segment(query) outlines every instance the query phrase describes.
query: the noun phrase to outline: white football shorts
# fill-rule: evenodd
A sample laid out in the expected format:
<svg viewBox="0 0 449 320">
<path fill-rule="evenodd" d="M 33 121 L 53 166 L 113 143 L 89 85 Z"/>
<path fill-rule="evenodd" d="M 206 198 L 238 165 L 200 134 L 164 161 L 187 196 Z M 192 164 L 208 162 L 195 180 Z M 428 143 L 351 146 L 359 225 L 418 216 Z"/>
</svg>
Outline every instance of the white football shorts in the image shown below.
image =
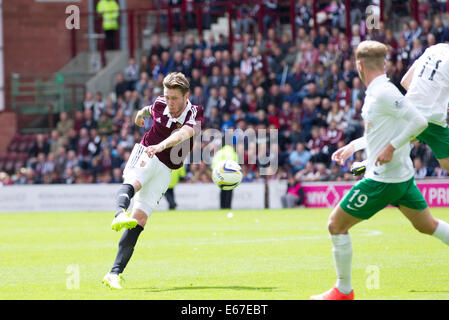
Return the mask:
<svg viewBox="0 0 449 320">
<path fill-rule="evenodd" d="M 171 180 L 171 169 L 169 168 L 159 160 L 157 156 L 150 157 L 144 152 L 145 146 L 136 143 L 131 153 L 123 173 L 124 183 L 131 183 L 136 180 L 143 186 L 135 195 L 133 208 L 139 209 L 145 212 L 149 218 L 150 216 L 167 190 Z"/>
</svg>

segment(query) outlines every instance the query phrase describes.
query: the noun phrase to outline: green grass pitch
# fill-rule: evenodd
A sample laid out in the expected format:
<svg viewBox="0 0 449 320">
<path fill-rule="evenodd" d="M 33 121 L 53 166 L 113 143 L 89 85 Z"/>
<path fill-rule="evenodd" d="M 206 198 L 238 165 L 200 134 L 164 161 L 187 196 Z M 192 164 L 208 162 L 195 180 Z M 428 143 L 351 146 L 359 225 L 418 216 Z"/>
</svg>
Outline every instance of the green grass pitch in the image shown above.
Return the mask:
<svg viewBox="0 0 449 320">
<path fill-rule="evenodd" d="M 94 212 L 0 214 L 0 299 L 135 299 L 176 300 L 180 299 L 223 300 L 248 299 L 289 300 L 307 299 L 330 288 L 336 279 L 326 221 L 331 209 L 298 209 L 294 210 L 232 210 L 234 217 L 228 218 L 228 211 L 182 211 L 154 213 L 140 237 L 133 255 L 124 273 L 125 283 L 123 291 L 113 291 L 103 286 L 100 281 L 112 265 L 121 234 L 109 229 L 114 213 Z M 449 299 L 449 248 L 435 238 L 418 233 L 397 209 L 387 209 L 351 229 L 353 249 L 353 283 L 356 299 Z M 433 216 L 449 222 L 449 209 L 432 209 Z"/>
</svg>

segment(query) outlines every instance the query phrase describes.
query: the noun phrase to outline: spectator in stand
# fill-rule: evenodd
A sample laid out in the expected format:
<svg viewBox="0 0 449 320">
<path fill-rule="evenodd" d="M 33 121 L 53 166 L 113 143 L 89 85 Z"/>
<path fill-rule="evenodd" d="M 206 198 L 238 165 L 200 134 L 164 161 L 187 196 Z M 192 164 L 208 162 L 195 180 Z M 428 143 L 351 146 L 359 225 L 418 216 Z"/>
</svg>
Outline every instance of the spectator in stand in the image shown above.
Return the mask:
<svg viewBox="0 0 449 320">
<path fill-rule="evenodd" d="M 331 121 L 329 125 L 329 127 L 325 132 L 325 137 L 326 137 L 325 141 L 328 148 L 328 154 L 330 155 L 336 151 L 338 143 L 345 140 L 345 137 L 343 131 L 337 128 L 337 122 L 333 121 Z"/>
<path fill-rule="evenodd" d="M 327 168 L 326 164 L 322 163 L 317 163 L 316 166 L 316 170 L 313 176 L 311 177 L 311 181 L 328 181 L 329 179 L 330 172 Z"/>
<path fill-rule="evenodd" d="M 448 172 L 442 168 L 440 167 L 435 167 L 434 172 L 433 170 L 432 177 L 433 177 L 441 179 L 447 179 L 448 175 Z"/>
<path fill-rule="evenodd" d="M 354 67 L 350 60 L 345 60 L 343 64 L 342 81 L 343 79 L 346 83 L 347 87 L 351 87 L 352 85 L 353 79 L 357 77 L 357 73 L 354 71 Z"/>
<path fill-rule="evenodd" d="M 345 121 L 347 124 L 346 128 L 339 128 L 345 130 L 344 134 L 346 138 L 346 141 L 351 141 L 363 135 L 363 120 L 361 115 L 362 105 L 362 100 L 356 100 L 354 107 L 348 110 L 345 115 L 346 119 Z"/>
<path fill-rule="evenodd" d="M 77 155 L 75 150 L 69 150 L 67 154 L 67 160 L 65 164 L 65 173 L 67 173 L 67 169 L 73 169 L 78 166 L 79 162 Z"/>
<path fill-rule="evenodd" d="M 427 175 L 427 168 L 423 166 L 422 160 L 419 158 L 415 158 L 414 161 L 415 175 L 415 179 L 424 179 Z"/>
<path fill-rule="evenodd" d="M 191 95 L 189 99 L 193 105 L 202 106 L 204 106 L 205 108 L 206 104 L 205 96 L 204 94 L 201 86 L 196 86 L 193 91 L 193 95 Z"/>
<path fill-rule="evenodd" d="M 351 104 L 351 93 L 345 81 L 343 79 L 339 81 L 338 82 L 338 89 L 335 100 L 338 104 L 340 108 L 344 110 L 346 106 Z"/>
<path fill-rule="evenodd" d="M 342 181 L 344 178 L 344 173 L 341 168 L 338 164 L 333 163 L 331 166 L 331 170 L 327 178 L 328 181 Z"/>
<path fill-rule="evenodd" d="M 311 159 L 311 155 L 309 151 L 305 149 L 305 148 L 304 144 L 300 142 L 295 146 L 295 150 L 290 154 L 289 158 L 289 162 L 292 168 L 291 172 L 293 175 L 304 168 L 307 162 Z"/>
<path fill-rule="evenodd" d="M 119 106 L 120 109 L 123 113 L 124 117 L 129 117 L 133 115 L 136 108 L 136 100 L 134 96 L 133 95 L 133 91 L 129 90 L 128 89 L 125 93 L 125 95 L 122 103 L 120 107 Z"/>
<path fill-rule="evenodd" d="M 93 128 L 95 128 L 97 127 L 97 123 L 94 119 L 93 117 L 93 113 L 91 109 L 85 109 L 84 112 L 84 118 L 83 116 L 84 121 L 82 122 L 81 129 L 82 131 L 82 128 L 86 128 L 88 131 Z"/>
<path fill-rule="evenodd" d="M 168 72 L 183 72 L 183 55 L 181 51 L 175 51 L 173 57 L 172 62 L 169 66 L 168 68 Z"/>
<path fill-rule="evenodd" d="M 319 53 L 318 49 L 314 47 L 313 42 L 309 41 L 304 44 L 304 47 L 302 51 L 302 59 L 301 68 L 304 69 L 308 66 L 318 64 L 319 62 L 318 57 L 319 59 Z"/>
<path fill-rule="evenodd" d="M 76 154 L 83 156 L 88 155 L 89 151 L 88 147 L 90 140 L 89 132 L 87 128 L 85 127 L 83 127 L 80 131 L 80 135 L 79 137 L 77 146 L 76 150 Z"/>
<path fill-rule="evenodd" d="M 294 176 L 297 181 L 302 181 L 304 182 L 313 181 L 315 169 L 313 163 L 311 162 L 307 162 L 304 168 L 296 173 Z"/>
<path fill-rule="evenodd" d="M 154 35 L 151 40 L 151 48 L 149 52 L 148 59 L 149 61 L 154 56 L 152 55 L 161 56 L 162 52 L 166 50 L 166 48 L 161 45 L 160 40 L 158 35 Z"/>
<path fill-rule="evenodd" d="M 210 110 L 213 108 L 219 108 L 219 101 L 218 90 L 215 88 L 211 88 L 209 98 L 208 97 L 207 102 L 205 105 L 205 110 L 204 114 L 206 118 L 209 117 L 210 113 Z"/>
<path fill-rule="evenodd" d="M 327 96 L 328 94 L 331 99 L 334 99 L 338 91 L 338 83 L 342 78 L 340 73 L 338 63 L 337 65 L 336 63 L 331 65 L 330 72 L 326 80 L 326 87 L 325 85 Z"/>
<path fill-rule="evenodd" d="M 48 140 L 49 148 L 49 152 L 53 153 L 54 154 L 58 153 L 59 149 L 64 146 L 66 142 L 65 139 L 60 137 L 58 132 L 59 131 L 55 129 L 51 131 L 50 137 Z"/>
<path fill-rule="evenodd" d="M 69 134 L 70 128 L 71 130 L 74 126 L 74 120 L 69 118 L 67 112 L 63 111 L 60 114 L 60 119 L 56 125 L 56 129 L 63 142 L 64 146 L 67 142 L 67 141 Z"/>
<path fill-rule="evenodd" d="M 120 134 L 118 142 L 118 145 L 120 145 L 125 149 L 129 149 L 130 151 L 133 147 L 135 143 L 134 138 L 128 131 L 126 128 L 122 127 L 121 131 L 120 129 Z"/>
<path fill-rule="evenodd" d="M 293 176 L 288 179 L 287 191 L 286 194 L 281 197 L 281 201 L 283 209 L 284 208 L 293 208 L 303 204 L 303 202 L 305 198 L 304 190 L 300 182 L 295 180 Z"/>
<path fill-rule="evenodd" d="M 267 34 L 267 30 L 271 27 L 276 18 L 278 7 L 278 0 L 264 0 L 262 5 L 264 12 L 263 10 L 264 15 L 263 20 L 263 32 L 265 36 Z"/>
<path fill-rule="evenodd" d="M 135 91 L 137 91 L 140 99 L 143 99 L 145 90 L 149 89 L 149 77 L 148 73 L 144 71 L 140 73 L 140 78 L 138 82 L 136 83 L 135 87 Z"/>
<path fill-rule="evenodd" d="M 363 40 L 361 35 L 360 32 L 360 26 L 358 25 L 352 25 L 351 32 L 351 40 L 350 44 L 353 50 L 357 47 L 359 43 Z"/>
<path fill-rule="evenodd" d="M 149 68 L 148 57 L 146 55 L 142 55 L 140 58 L 139 69 L 139 74 L 143 74 L 141 73 L 146 72 L 148 75 L 149 73 Z"/>
<path fill-rule="evenodd" d="M 428 47 L 432 46 L 436 44 L 436 40 L 435 36 L 431 33 L 429 33 L 426 38 L 426 46 Z"/>
<path fill-rule="evenodd" d="M 54 159 L 55 167 L 54 169 L 58 176 L 62 176 L 66 167 L 67 159 L 67 154 L 66 149 L 67 148 L 63 147 L 59 149 L 57 154 L 55 156 L 55 161 Z"/>
<path fill-rule="evenodd" d="M 38 184 L 42 183 L 42 180 L 43 170 L 46 160 L 46 154 L 42 152 L 40 153 L 39 153 L 36 160 L 34 161 L 31 160 L 30 162 L 30 166 L 34 171 L 35 175 L 35 179 Z"/>
<path fill-rule="evenodd" d="M 44 135 L 45 134 L 36 134 L 36 139 L 34 143 L 31 147 L 28 153 L 29 157 L 33 158 L 37 158 L 38 154 L 42 153 L 46 155 L 50 152 L 50 147 Z"/>
<path fill-rule="evenodd" d="M 303 101 L 304 110 L 301 121 L 301 125 L 303 129 L 304 129 L 306 133 L 310 133 L 311 130 L 317 119 L 318 110 L 317 110 L 316 106 L 312 100 L 308 98 L 304 98 Z"/>
<path fill-rule="evenodd" d="M 327 123 L 329 126 L 332 121 L 333 121 L 337 123 L 340 123 L 344 117 L 344 109 L 340 108 L 340 107 L 337 101 L 335 101 L 331 103 L 331 109 L 328 114 L 327 117 Z"/>
<path fill-rule="evenodd" d="M 230 129 L 235 127 L 235 123 L 231 116 L 228 112 L 225 112 L 222 117 L 221 131 L 226 132 L 226 130 Z"/>
<path fill-rule="evenodd" d="M 203 75 L 205 75 L 210 76 L 212 72 L 212 69 L 216 62 L 216 60 L 214 56 L 213 55 L 212 49 L 208 48 L 206 49 L 205 49 L 203 53 L 202 64 L 202 69 Z"/>
<path fill-rule="evenodd" d="M 114 168 L 112 171 L 112 178 L 109 183 L 117 183 L 115 184 L 123 183 L 123 181 L 122 170 L 119 168 Z"/>
<path fill-rule="evenodd" d="M 385 44 L 391 47 L 392 47 L 393 51 L 397 50 L 398 46 L 398 43 L 394 36 L 394 34 L 392 30 L 390 29 L 386 29 L 385 36 Z"/>
<path fill-rule="evenodd" d="M 416 20 L 411 20 L 409 23 L 410 28 L 409 32 L 410 32 L 409 36 L 407 40 L 409 45 L 412 45 L 414 41 L 415 40 L 419 40 L 421 36 L 422 32 L 422 28 L 420 27 L 419 26 Z"/>
<path fill-rule="evenodd" d="M 122 97 L 124 94 L 127 89 L 128 91 L 128 85 L 125 81 L 124 77 L 122 73 L 118 73 L 116 76 L 115 91 L 116 97 Z"/>
<path fill-rule="evenodd" d="M 427 38 L 430 33 L 431 35 L 432 29 L 432 23 L 429 19 L 425 18 L 421 21 L 421 29 L 422 31 L 420 36 L 419 39 L 424 46 L 428 47 L 429 45 L 427 42 L 428 39 Z"/>
<path fill-rule="evenodd" d="M 424 49 L 419 39 L 414 39 L 413 42 L 412 49 L 410 52 L 410 60 L 409 62 L 411 66 L 414 62 L 416 60 L 421 56 L 424 51 Z"/>
<path fill-rule="evenodd" d="M 96 122 L 100 119 L 100 115 L 106 111 L 106 105 L 101 92 L 97 92 L 95 96 L 95 100 L 92 108 L 93 114 L 93 118 Z"/>
<path fill-rule="evenodd" d="M 297 28 L 309 28 L 309 23 L 313 16 L 313 9 L 311 5 L 310 4 L 311 1 L 302 0 L 298 0 L 294 7 L 295 15 L 295 23 Z"/>
<path fill-rule="evenodd" d="M 76 150 L 78 145 L 79 135 L 79 133 L 73 128 L 69 130 L 69 134 L 67 146 L 67 150 Z"/>
<path fill-rule="evenodd" d="M 279 113 L 279 122 L 280 128 L 279 128 L 282 132 L 291 130 L 292 120 L 292 112 L 291 103 L 288 101 L 284 101 L 282 105 L 282 107 Z"/>
<path fill-rule="evenodd" d="M 84 110 L 89 109 L 93 109 L 95 102 L 94 96 L 91 91 L 90 93 L 89 90 L 87 93 L 86 91 L 85 97 L 83 102 Z"/>
<path fill-rule="evenodd" d="M 431 32 L 435 37 L 436 42 L 439 43 L 449 41 L 449 26 L 445 26 L 442 21 L 441 16 L 440 18 L 437 14 L 434 18 L 434 20 L 433 27 Z"/>
<path fill-rule="evenodd" d="M 75 130 L 75 132 L 79 134 L 79 132 L 83 124 L 84 120 L 84 112 L 80 110 L 76 110 L 75 113 L 74 125 L 73 126 Z"/>
<path fill-rule="evenodd" d="M 362 85 L 361 81 L 359 77 L 354 77 L 352 81 L 351 98 L 351 108 L 354 108 L 357 101 L 358 100 L 359 100 L 363 101 L 365 94 L 364 90 L 362 89 Z"/>
<path fill-rule="evenodd" d="M 47 157 L 43 165 L 41 173 L 42 173 L 42 176 L 51 176 L 52 174 L 55 170 L 56 166 L 55 159 L 55 154 L 52 152 L 50 152 Z"/>
<path fill-rule="evenodd" d="M 281 129 L 280 128 L 280 123 L 278 110 L 274 104 L 270 104 L 268 105 L 267 114 L 267 118 L 268 122 L 270 125 L 274 125 L 277 130 Z"/>
<path fill-rule="evenodd" d="M 106 136 L 106 137 L 112 134 L 113 129 L 114 125 L 112 118 L 108 117 L 106 113 L 104 113 L 100 116 L 100 120 L 97 125 L 98 131 L 98 133 L 102 136 Z"/>
<path fill-rule="evenodd" d="M 124 69 L 123 74 L 125 76 L 123 76 L 127 86 L 127 90 L 134 90 L 136 84 L 139 79 L 139 75 L 140 75 L 139 71 L 139 67 L 136 63 L 135 58 L 131 57 L 128 61 L 128 66 Z"/>
</svg>

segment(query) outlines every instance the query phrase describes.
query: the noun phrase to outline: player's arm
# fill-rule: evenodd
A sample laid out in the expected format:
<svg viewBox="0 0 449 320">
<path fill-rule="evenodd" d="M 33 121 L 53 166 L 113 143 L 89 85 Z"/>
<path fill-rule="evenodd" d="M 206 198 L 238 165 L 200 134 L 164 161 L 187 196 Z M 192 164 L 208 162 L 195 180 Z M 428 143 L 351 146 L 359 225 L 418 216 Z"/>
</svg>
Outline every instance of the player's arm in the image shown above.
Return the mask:
<svg viewBox="0 0 449 320">
<path fill-rule="evenodd" d="M 416 60 L 406 73 L 401 80 L 400 84 L 404 89 L 408 90 L 408 89 L 413 78 L 413 76 L 415 68 Z"/>
<path fill-rule="evenodd" d="M 168 148 L 170 148 L 184 141 L 189 139 L 201 131 L 201 127 L 203 120 L 203 109 L 194 107 L 191 112 L 189 119 L 185 123 L 180 129 L 174 132 L 167 138 L 156 145 L 147 147 L 145 151 L 150 158 L 156 153 L 160 152 Z"/>
<path fill-rule="evenodd" d="M 350 157 L 356 152 L 365 148 L 366 148 L 367 143 L 366 138 L 366 136 L 362 136 L 362 137 L 352 141 L 350 143 L 334 152 L 331 157 L 332 161 L 336 161 L 339 164 L 343 166 L 344 165 L 346 160 Z"/>
<path fill-rule="evenodd" d="M 149 146 L 144 150 L 150 158 L 155 154 L 161 152 L 166 149 L 170 148 L 186 140 L 191 138 L 195 133 L 194 128 L 189 126 L 183 125 L 178 131 L 174 132 L 167 138 L 156 145 Z"/>
<path fill-rule="evenodd" d="M 381 165 L 389 162 L 392 160 L 394 151 L 417 137 L 428 125 L 427 121 L 410 101 L 400 94 L 401 98 L 395 101 L 394 105 L 396 106 L 395 110 L 391 114 L 398 118 L 405 120 L 408 124 L 403 131 L 388 143 L 376 158 L 375 163 Z"/>
<path fill-rule="evenodd" d="M 152 111 L 153 105 L 149 105 L 144 107 L 137 112 L 135 120 L 135 124 L 140 127 L 143 127 L 144 125 L 144 118 L 147 117 L 152 117 Z"/>
</svg>

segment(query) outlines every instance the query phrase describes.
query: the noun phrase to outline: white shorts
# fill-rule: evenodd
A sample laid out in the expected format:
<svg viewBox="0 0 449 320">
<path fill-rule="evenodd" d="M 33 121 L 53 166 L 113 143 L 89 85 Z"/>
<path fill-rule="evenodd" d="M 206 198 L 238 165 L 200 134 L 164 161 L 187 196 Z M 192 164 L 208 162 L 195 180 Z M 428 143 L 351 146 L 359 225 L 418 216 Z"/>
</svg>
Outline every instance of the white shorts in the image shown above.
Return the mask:
<svg viewBox="0 0 449 320">
<path fill-rule="evenodd" d="M 145 146 L 139 144 L 135 144 L 124 170 L 123 175 L 124 183 L 131 183 L 136 180 L 141 184 L 142 188 L 135 194 L 133 209 L 139 209 L 145 212 L 148 217 L 150 216 L 167 190 L 171 180 L 171 169 L 164 164 L 155 156 L 151 158 L 144 152 Z"/>
</svg>

